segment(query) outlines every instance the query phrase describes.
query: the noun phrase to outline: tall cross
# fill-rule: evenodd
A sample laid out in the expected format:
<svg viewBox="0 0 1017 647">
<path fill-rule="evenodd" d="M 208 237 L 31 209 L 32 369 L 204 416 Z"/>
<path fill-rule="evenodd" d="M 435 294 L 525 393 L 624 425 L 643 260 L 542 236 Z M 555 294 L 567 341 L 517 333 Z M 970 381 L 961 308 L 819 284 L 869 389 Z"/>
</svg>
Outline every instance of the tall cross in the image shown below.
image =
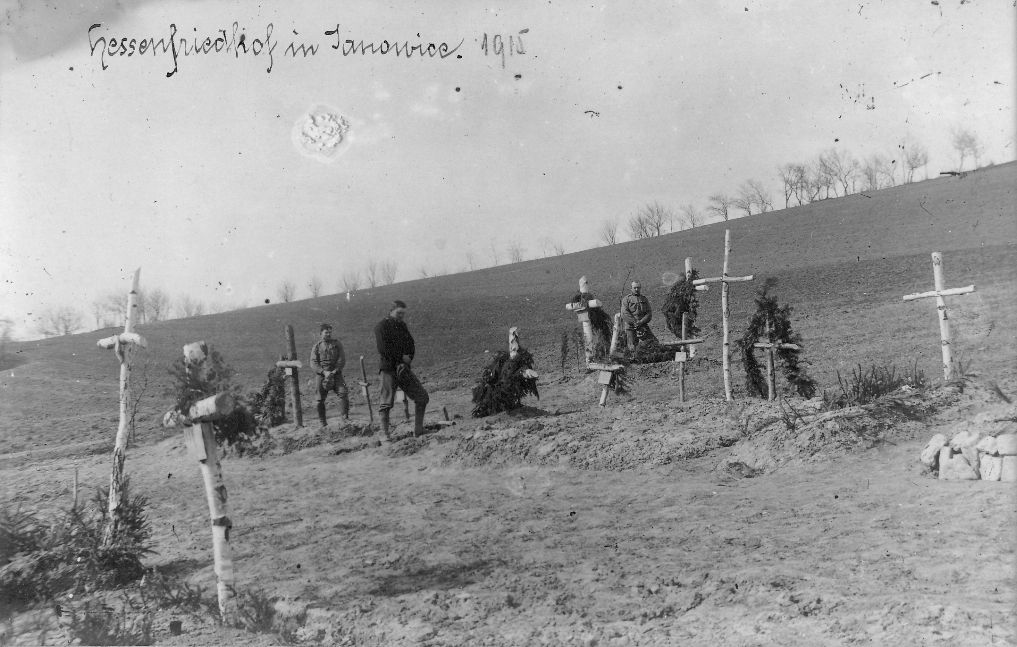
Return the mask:
<svg viewBox="0 0 1017 647">
<path fill-rule="evenodd" d="M 133 274 L 132 288 L 128 296 L 127 315 L 123 333 L 99 340 L 96 344 L 105 349 L 113 349 L 120 364 L 120 400 L 119 405 L 120 419 L 113 452 L 113 462 L 108 499 L 108 521 L 104 530 L 103 541 L 108 545 L 116 535 L 122 520 L 123 512 L 122 508 L 124 489 L 124 468 L 128 438 L 134 435 L 135 420 L 131 409 L 133 402 L 133 394 L 131 386 L 131 375 L 133 354 L 137 348 L 147 348 L 147 341 L 134 331 L 137 320 L 140 267 Z"/>
<path fill-rule="evenodd" d="M 728 276 L 730 248 L 730 231 L 725 229 L 725 242 L 723 268 L 722 276 L 694 280 L 694 285 L 704 285 L 709 283 L 720 282 L 722 286 L 721 300 L 722 304 L 723 359 L 723 376 L 726 400 L 732 401 L 730 377 L 729 340 L 729 305 L 728 301 L 729 283 L 734 282 L 753 281 L 755 276 L 751 275 L 739 277 Z"/>
<path fill-rule="evenodd" d="M 945 299 L 942 297 L 967 294 L 976 291 L 975 285 L 971 285 L 960 288 L 945 289 L 942 269 L 943 259 L 941 252 L 932 252 L 932 259 L 935 291 L 906 295 L 902 298 L 904 302 L 925 298 L 936 297 L 937 308 L 940 326 L 944 379 L 948 381 L 952 379 L 953 369 L 953 363 L 951 347 L 952 339 Z"/>
</svg>

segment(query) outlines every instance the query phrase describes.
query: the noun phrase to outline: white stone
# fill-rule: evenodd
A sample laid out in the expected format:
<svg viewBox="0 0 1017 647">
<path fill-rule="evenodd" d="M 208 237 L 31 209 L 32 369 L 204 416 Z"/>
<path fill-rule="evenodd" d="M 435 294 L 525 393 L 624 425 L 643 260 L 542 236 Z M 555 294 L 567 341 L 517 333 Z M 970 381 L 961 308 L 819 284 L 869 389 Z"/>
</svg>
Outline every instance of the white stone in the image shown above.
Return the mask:
<svg viewBox="0 0 1017 647">
<path fill-rule="evenodd" d="M 981 480 L 996 481 L 1000 480 L 1003 461 L 1002 457 L 994 456 L 982 453 L 980 457 L 979 471 Z"/>
<path fill-rule="evenodd" d="M 1000 476 L 1000 481 L 1009 482 L 1017 482 L 1017 456 L 1009 456 L 1002 456 L 1002 466 Z"/>
<path fill-rule="evenodd" d="M 976 449 L 983 454 L 996 455 L 997 453 L 997 439 L 993 436 L 986 436 L 981 439 L 976 446 Z"/>
<path fill-rule="evenodd" d="M 958 450 L 964 447 L 974 447 L 979 442 L 981 435 L 977 430 L 965 429 L 954 435 L 949 444 L 952 449 Z"/>
<path fill-rule="evenodd" d="M 1017 434 L 1004 434 L 996 437 L 996 450 L 999 455 L 1004 456 L 1017 456 Z"/>
<path fill-rule="evenodd" d="M 975 471 L 962 454 L 953 455 L 949 447 L 944 447 L 941 451 L 939 459 L 939 480 L 976 480 L 977 478 Z"/>
<path fill-rule="evenodd" d="M 928 467 L 935 467 L 941 449 L 946 445 L 947 441 L 946 437 L 942 434 L 935 434 L 929 441 L 921 453 L 920 461 Z"/>
<path fill-rule="evenodd" d="M 964 446 L 960 452 L 974 472 L 977 479 L 980 478 L 980 462 L 979 453 L 974 446 Z"/>
</svg>

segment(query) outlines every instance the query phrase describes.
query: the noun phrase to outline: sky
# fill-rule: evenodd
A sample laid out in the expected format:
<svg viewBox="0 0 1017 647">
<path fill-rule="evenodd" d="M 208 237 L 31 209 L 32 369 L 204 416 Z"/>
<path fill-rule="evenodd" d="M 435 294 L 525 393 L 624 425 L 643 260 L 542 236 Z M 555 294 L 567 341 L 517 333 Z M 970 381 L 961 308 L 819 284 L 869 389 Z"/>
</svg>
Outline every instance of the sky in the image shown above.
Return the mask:
<svg viewBox="0 0 1017 647">
<path fill-rule="evenodd" d="M 297 285 L 297 299 L 309 296 L 306 284 L 315 275 L 328 295 L 339 291 L 342 276 L 376 262 L 396 262 L 400 281 L 467 268 L 469 255 L 478 267 L 507 262 L 509 245 L 521 245 L 526 258 L 546 255 L 556 243 L 569 252 L 597 246 L 599 226 L 613 218 L 623 222 L 645 203 L 704 208 L 711 193 L 734 192 L 745 179 L 761 179 L 782 207 L 777 167 L 835 148 L 859 158 L 879 153 L 890 157 L 905 136 L 929 148 L 929 176 L 958 167 L 950 136 L 958 127 L 972 131 L 983 145 L 982 163 L 1014 160 L 1017 15 L 1013 0 L 853 2 L 822 0 L 607 3 L 556 2 L 280 2 L 120 0 L 20 3 L 0 4 L 0 318 L 12 319 L 16 338 L 38 338 L 38 318 L 49 309 L 69 305 L 81 310 L 86 327 L 94 327 L 90 304 L 108 294 L 127 293 L 134 270 L 141 267 L 141 286 L 229 308 L 276 302 L 282 281 Z M 120 39 L 168 41 L 175 29 L 177 55 L 156 47 L 127 56 Z M 388 54 L 350 52 L 346 40 L 387 47 Z M 213 48 L 195 53 L 208 36 Z"/>
</svg>

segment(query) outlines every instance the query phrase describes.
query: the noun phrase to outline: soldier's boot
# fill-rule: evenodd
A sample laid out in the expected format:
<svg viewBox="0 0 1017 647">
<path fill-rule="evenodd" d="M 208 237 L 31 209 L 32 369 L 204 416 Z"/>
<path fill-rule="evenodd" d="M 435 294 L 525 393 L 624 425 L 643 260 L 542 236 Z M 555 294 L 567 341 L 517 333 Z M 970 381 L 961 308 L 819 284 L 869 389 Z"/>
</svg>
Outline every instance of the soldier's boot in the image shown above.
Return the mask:
<svg viewBox="0 0 1017 647">
<path fill-rule="evenodd" d="M 423 423 L 427 402 L 421 403 L 415 403 L 415 417 L 414 436 L 416 437 L 422 435 L 424 431 Z"/>
<path fill-rule="evenodd" d="M 327 426 L 326 411 L 326 407 L 323 401 L 322 402 L 317 403 L 317 411 L 319 419 L 320 425 L 323 427 Z"/>
<path fill-rule="evenodd" d="M 349 422 L 349 415 L 350 403 L 348 395 L 344 395 L 340 397 L 341 414 L 344 422 Z"/>
<path fill-rule="evenodd" d="M 381 444 L 387 444 L 389 441 L 389 430 L 390 422 L 389 424 L 390 409 L 379 410 L 379 416 L 381 427 L 379 441 L 380 439 Z"/>
</svg>

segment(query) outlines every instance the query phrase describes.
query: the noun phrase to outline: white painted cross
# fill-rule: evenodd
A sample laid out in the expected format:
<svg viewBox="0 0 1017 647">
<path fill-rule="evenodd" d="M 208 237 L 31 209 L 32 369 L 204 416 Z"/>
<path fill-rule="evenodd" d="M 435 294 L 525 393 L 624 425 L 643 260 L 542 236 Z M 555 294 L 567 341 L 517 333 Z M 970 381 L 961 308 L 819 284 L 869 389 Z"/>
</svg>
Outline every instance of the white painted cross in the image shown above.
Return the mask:
<svg viewBox="0 0 1017 647">
<path fill-rule="evenodd" d="M 943 261 L 941 252 L 932 252 L 932 259 L 935 291 L 907 295 L 902 298 L 904 302 L 925 298 L 936 297 L 937 307 L 940 326 L 944 380 L 952 380 L 953 368 L 953 363 L 951 347 L 952 339 L 945 301 L 943 297 L 967 294 L 976 291 L 975 286 L 971 285 L 960 288 L 945 289 L 942 268 Z"/>
<path fill-rule="evenodd" d="M 768 400 L 772 401 L 776 399 L 775 374 L 775 362 L 774 355 L 776 350 L 781 349 L 798 351 L 802 350 L 798 345 L 785 342 L 782 340 L 773 340 L 772 323 L 768 318 L 767 323 L 766 339 L 753 344 L 753 348 L 763 349 L 767 351 L 767 361 L 766 368 L 768 392 Z"/>
<path fill-rule="evenodd" d="M 109 544 L 113 539 L 122 521 L 122 506 L 124 483 L 124 468 L 128 438 L 134 435 L 135 420 L 132 412 L 133 396 L 131 385 L 131 375 L 133 355 L 136 349 L 148 347 L 146 340 L 134 331 L 137 320 L 140 267 L 133 274 L 132 288 L 128 295 L 127 316 L 123 333 L 102 339 L 96 343 L 103 349 L 113 349 L 120 364 L 120 419 L 113 452 L 113 462 L 108 499 L 108 520 L 103 537 L 104 543 Z"/>
<path fill-rule="evenodd" d="M 593 357 L 593 347 L 594 343 L 592 325 L 590 321 L 589 310 L 593 308 L 602 308 L 602 303 L 596 299 L 591 299 L 588 301 L 582 301 L 566 304 L 565 308 L 576 313 L 578 318 L 582 326 L 585 344 L 584 348 L 587 362 L 589 364 Z M 585 276 L 579 278 L 579 288 L 581 294 L 589 294 L 589 289 L 587 280 Z"/>
<path fill-rule="evenodd" d="M 222 621 L 229 623 L 233 621 L 236 611 L 232 554 L 229 536 L 232 522 L 228 515 L 227 502 L 227 492 L 223 478 L 219 453 L 212 422 L 230 414 L 236 406 L 233 396 L 228 391 L 205 398 L 192 405 L 186 414 L 173 410 L 164 415 L 163 424 L 167 427 L 182 426 L 185 443 L 191 456 L 197 460 L 203 479 L 212 528 L 214 569 L 216 575 L 219 608 Z M 204 363 L 209 354 L 206 342 L 194 342 L 183 347 L 187 373 L 204 371 Z"/>
<path fill-rule="evenodd" d="M 728 276 L 728 272 L 730 249 L 730 231 L 725 229 L 725 242 L 723 268 L 722 276 L 695 280 L 693 285 L 703 285 L 719 281 L 722 285 L 722 315 L 723 351 L 722 355 L 723 365 L 723 376 L 726 400 L 732 401 L 730 377 L 729 338 L 729 305 L 728 301 L 729 283 L 734 282 L 754 281 L 754 276 L 750 275 L 739 277 Z"/>
</svg>

